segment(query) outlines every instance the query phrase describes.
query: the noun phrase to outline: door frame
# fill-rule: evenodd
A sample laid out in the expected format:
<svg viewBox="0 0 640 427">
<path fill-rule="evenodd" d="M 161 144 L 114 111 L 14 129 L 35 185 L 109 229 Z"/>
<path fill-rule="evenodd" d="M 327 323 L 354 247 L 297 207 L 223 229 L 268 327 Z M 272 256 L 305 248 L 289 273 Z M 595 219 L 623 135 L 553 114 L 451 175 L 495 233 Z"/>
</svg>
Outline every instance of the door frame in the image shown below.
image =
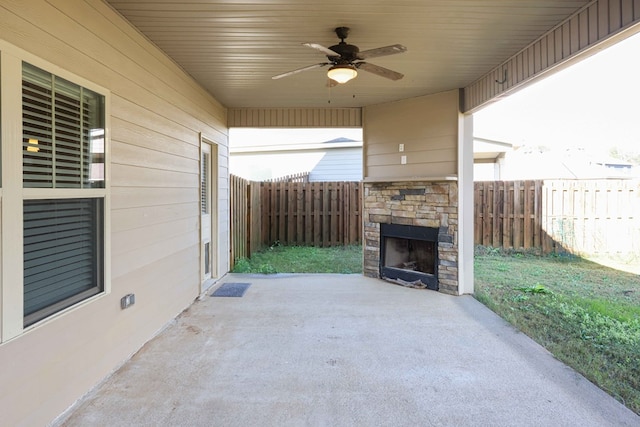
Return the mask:
<svg viewBox="0 0 640 427">
<path fill-rule="evenodd" d="M 219 261 L 218 216 L 218 146 L 213 142 L 200 135 L 199 176 L 200 212 L 200 237 L 199 241 L 200 249 L 200 293 L 204 292 L 212 285 L 219 274 Z M 206 196 L 206 214 L 203 210 L 203 196 Z M 205 272 L 207 260 L 209 265 L 209 271 Z M 206 243 L 209 243 L 208 250 L 208 261 L 207 256 Z M 208 189 L 203 189 L 206 182 Z M 207 165 L 203 165 L 203 161 L 207 161 Z M 202 176 L 205 171 L 207 176 Z"/>
</svg>

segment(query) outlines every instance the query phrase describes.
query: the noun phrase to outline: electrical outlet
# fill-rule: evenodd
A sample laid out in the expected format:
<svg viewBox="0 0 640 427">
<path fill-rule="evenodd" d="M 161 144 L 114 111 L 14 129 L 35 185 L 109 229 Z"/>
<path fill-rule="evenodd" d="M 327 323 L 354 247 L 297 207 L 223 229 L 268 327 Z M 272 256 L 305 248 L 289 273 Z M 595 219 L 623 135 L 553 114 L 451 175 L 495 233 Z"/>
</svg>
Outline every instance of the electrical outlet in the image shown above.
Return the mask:
<svg viewBox="0 0 640 427">
<path fill-rule="evenodd" d="M 121 298 L 121 309 L 125 309 L 134 304 L 135 304 L 135 294 L 128 294 Z"/>
<path fill-rule="evenodd" d="M 406 155 L 402 155 L 401 158 L 401 164 L 403 165 L 407 163 L 407 157 Z"/>
<path fill-rule="evenodd" d="M 404 149 L 405 147 L 403 143 L 400 143 L 399 146 L 399 152 L 404 152 Z"/>
</svg>

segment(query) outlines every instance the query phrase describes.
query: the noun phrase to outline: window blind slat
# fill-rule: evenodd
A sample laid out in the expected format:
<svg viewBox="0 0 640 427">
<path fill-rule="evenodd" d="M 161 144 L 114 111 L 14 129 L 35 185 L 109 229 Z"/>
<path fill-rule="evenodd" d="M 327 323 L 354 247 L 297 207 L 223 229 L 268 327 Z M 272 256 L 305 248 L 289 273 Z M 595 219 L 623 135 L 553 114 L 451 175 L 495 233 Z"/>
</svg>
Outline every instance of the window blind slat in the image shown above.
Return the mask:
<svg viewBox="0 0 640 427">
<path fill-rule="evenodd" d="M 89 286 L 92 282 L 92 270 L 84 266 L 78 267 L 75 265 L 68 265 L 55 270 L 48 270 L 43 268 L 38 273 L 32 274 L 29 278 L 38 284 L 29 289 L 30 296 L 37 297 L 37 295 L 51 292 L 50 286 L 55 285 L 62 284 L 63 287 L 67 287 L 66 282 L 72 280 L 75 282 L 89 281 L 88 283 L 84 283 L 80 286 Z M 78 280 L 78 276 L 85 278 L 82 280 Z"/>
<path fill-rule="evenodd" d="M 29 293 L 28 297 L 34 302 L 34 305 L 46 305 L 54 298 L 61 298 L 61 300 L 67 299 L 79 293 L 80 288 L 84 293 L 92 288 L 83 285 L 77 282 L 87 281 L 85 277 L 80 276 L 77 280 L 73 280 L 65 282 L 65 285 L 61 286 L 54 292 L 44 292 L 33 294 Z"/>
<path fill-rule="evenodd" d="M 30 243 L 30 258 L 25 260 L 25 266 L 37 265 L 39 263 L 51 261 L 64 258 L 62 254 L 70 255 L 66 252 L 72 252 L 78 248 L 84 248 L 92 245 L 90 240 L 82 240 L 82 235 L 78 233 L 79 234 L 71 234 L 67 237 L 49 241 L 42 242 L 35 237 L 36 243 Z"/>
</svg>

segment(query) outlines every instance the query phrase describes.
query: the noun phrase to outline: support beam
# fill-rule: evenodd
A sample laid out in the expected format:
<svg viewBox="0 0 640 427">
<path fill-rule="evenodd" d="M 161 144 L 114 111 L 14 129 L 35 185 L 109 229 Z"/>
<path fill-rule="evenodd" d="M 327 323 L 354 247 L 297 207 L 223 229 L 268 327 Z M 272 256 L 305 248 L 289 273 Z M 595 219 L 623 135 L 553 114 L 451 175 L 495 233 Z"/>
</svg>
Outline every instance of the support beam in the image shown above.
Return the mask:
<svg viewBox="0 0 640 427">
<path fill-rule="evenodd" d="M 265 128 L 269 127 L 284 128 L 338 128 L 342 127 L 349 128 L 355 128 L 362 127 L 362 108 L 229 108 L 227 117 L 228 127 L 244 127 Z"/>
<path fill-rule="evenodd" d="M 460 294 L 474 294 L 474 189 L 473 166 L 473 115 L 460 113 L 459 117 L 458 142 L 458 264 L 458 292 Z"/>
</svg>

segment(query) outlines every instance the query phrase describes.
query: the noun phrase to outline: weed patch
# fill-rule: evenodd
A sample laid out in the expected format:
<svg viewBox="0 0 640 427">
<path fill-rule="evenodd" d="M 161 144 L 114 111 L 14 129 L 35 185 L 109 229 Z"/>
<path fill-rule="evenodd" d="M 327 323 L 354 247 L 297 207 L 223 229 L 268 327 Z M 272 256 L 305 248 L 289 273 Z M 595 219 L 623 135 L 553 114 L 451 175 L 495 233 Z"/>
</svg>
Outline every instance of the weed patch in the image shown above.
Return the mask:
<svg viewBox="0 0 640 427">
<path fill-rule="evenodd" d="M 537 285 L 530 286 L 526 286 L 516 287 L 515 289 L 526 293 L 537 294 L 549 294 L 553 293 L 548 289 L 540 284 L 535 284 Z"/>
</svg>

